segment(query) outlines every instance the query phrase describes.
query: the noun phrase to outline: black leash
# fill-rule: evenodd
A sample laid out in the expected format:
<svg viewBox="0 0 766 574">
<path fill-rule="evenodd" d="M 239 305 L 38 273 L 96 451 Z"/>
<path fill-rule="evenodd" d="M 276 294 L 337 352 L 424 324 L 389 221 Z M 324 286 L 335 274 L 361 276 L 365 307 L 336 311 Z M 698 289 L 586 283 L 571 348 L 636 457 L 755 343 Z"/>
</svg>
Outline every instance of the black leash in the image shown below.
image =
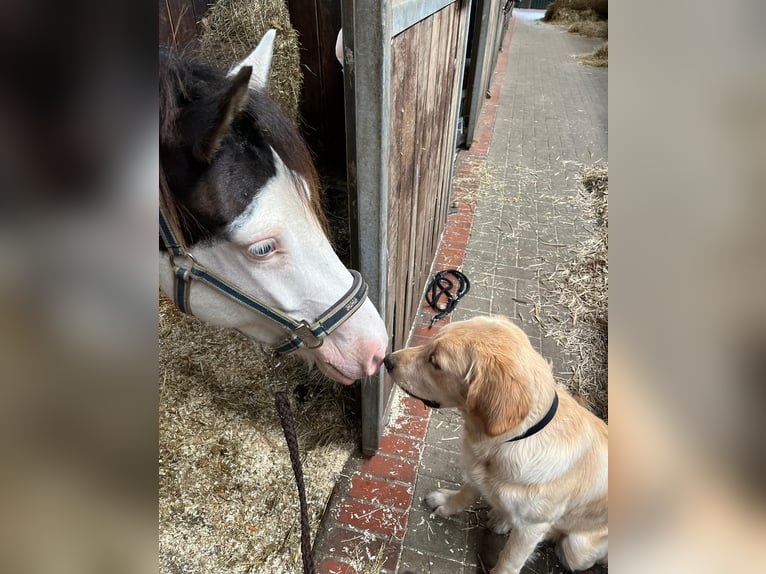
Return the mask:
<svg viewBox="0 0 766 574">
<path fill-rule="evenodd" d="M 452 312 L 461 298 L 467 294 L 470 289 L 470 283 L 467 277 L 462 273 L 455 269 L 450 269 L 437 272 L 430 284 L 426 292 L 425 299 L 431 308 L 438 312 L 431 320 L 430 328 L 437 322 Z M 456 282 L 449 278 L 450 274 L 456 281 Z M 441 300 L 445 301 L 440 306 Z M 457 281 L 457 289 L 453 292 L 456 286 Z"/>
<path fill-rule="evenodd" d="M 308 513 L 303 476 L 293 418 L 288 397 L 285 392 L 276 392 L 275 397 L 275 405 L 278 412 L 289 451 L 292 466 L 299 495 L 300 505 L 301 549 L 304 574 L 316 574 L 311 548 Z"/>
</svg>

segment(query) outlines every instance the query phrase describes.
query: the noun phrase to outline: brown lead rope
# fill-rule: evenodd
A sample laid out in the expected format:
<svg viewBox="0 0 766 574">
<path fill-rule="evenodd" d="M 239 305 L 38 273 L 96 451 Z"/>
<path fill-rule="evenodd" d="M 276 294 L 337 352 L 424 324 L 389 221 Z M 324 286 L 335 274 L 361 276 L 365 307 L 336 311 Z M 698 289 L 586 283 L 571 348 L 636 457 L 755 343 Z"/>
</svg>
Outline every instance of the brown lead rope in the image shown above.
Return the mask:
<svg viewBox="0 0 766 574">
<path fill-rule="evenodd" d="M 280 419 L 287 444 L 298 491 L 300 503 L 301 549 L 304 574 L 316 574 L 311 548 L 308 513 L 303 476 L 292 414 L 288 397 L 284 392 L 276 392 L 275 397 L 275 403 Z"/>
</svg>

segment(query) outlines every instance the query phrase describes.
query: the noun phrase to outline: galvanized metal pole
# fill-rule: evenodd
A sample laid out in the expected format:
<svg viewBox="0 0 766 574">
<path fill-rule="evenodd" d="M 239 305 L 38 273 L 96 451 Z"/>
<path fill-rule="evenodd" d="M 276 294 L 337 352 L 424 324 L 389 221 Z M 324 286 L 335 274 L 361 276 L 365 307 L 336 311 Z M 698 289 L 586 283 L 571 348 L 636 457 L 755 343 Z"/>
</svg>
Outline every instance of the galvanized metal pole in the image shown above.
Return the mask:
<svg viewBox="0 0 766 574">
<path fill-rule="evenodd" d="M 386 311 L 388 197 L 391 17 L 390 0 L 372 0 L 361 2 L 343 0 L 342 9 L 344 52 L 344 72 L 348 182 L 352 206 L 356 205 L 356 219 L 352 226 L 352 241 L 357 243 L 355 264 L 368 284 L 370 297 L 384 318 Z M 383 370 L 378 375 L 362 381 L 362 451 L 370 456 L 377 451 L 385 415 L 384 392 Z"/>
</svg>

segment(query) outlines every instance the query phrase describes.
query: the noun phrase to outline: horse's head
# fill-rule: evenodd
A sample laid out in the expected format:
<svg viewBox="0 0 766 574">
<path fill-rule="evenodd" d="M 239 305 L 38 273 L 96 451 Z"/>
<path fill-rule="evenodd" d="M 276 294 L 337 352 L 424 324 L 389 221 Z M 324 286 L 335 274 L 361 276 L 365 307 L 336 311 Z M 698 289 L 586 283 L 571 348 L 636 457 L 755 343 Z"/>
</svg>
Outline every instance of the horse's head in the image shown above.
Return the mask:
<svg viewBox="0 0 766 574">
<path fill-rule="evenodd" d="M 250 56 L 226 75 L 166 52 L 161 53 L 160 96 L 161 195 L 189 251 L 197 262 L 244 292 L 291 317 L 312 322 L 334 305 L 352 285 L 352 276 L 336 255 L 325 233 L 325 223 L 318 197 L 316 173 L 307 147 L 289 120 L 265 93 L 275 33 L 269 32 Z M 297 351 L 316 364 L 329 377 L 346 384 L 377 372 L 385 354 L 387 336 L 384 323 L 369 299 L 316 348 L 302 347 Z M 285 332 L 279 325 L 199 281 L 193 281 L 188 294 L 193 315 L 214 325 L 233 328 L 271 346 L 285 339 Z M 160 243 L 160 287 L 168 294 L 173 294 L 174 274 L 170 255 Z"/>
</svg>

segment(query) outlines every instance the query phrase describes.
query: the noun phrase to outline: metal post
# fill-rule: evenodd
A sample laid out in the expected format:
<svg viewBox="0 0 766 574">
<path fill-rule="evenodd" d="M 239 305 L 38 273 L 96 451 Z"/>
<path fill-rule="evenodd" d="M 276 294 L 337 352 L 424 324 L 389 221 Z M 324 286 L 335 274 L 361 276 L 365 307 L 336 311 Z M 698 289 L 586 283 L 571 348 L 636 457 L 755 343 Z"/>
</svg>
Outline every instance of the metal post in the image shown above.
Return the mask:
<svg viewBox="0 0 766 574">
<path fill-rule="evenodd" d="M 352 206 L 356 205 L 356 221 L 352 222 L 352 240 L 357 242 L 356 255 L 359 259 L 355 263 L 368 284 L 370 297 L 384 318 L 386 307 L 389 138 L 391 8 L 389 0 L 370 0 L 363 2 L 343 0 L 342 11 L 344 50 L 344 73 L 348 183 Z M 362 381 L 362 452 L 367 455 L 375 454 L 378 448 L 386 406 L 383 402 L 384 375 L 381 369 L 379 375 Z"/>
</svg>

